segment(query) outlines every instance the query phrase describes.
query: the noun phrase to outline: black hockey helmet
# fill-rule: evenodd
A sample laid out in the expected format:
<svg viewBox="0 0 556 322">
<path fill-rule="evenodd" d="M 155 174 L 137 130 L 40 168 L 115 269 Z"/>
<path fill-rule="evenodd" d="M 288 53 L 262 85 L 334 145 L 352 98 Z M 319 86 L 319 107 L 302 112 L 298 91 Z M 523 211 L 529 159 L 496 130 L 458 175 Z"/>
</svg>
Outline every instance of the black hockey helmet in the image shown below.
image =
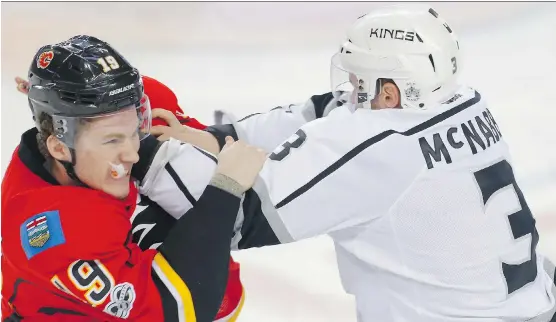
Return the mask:
<svg viewBox="0 0 556 322">
<path fill-rule="evenodd" d="M 28 100 L 38 128 L 38 117 L 43 112 L 53 117 L 54 134 L 71 148 L 74 148 L 74 140 L 79 120 L 107 115 L 134 107 L 137 111 L 140 122 L 140 132 L 143 138 L 149 133 L 151 121 L 149 100 L 144 94 L 141 75 L 126 59 L 107 43 L 91 36 L 79 35 L 60 43 L 44 46 L 38 50 L 28 71 L 29 87 Z"/>
</svg>

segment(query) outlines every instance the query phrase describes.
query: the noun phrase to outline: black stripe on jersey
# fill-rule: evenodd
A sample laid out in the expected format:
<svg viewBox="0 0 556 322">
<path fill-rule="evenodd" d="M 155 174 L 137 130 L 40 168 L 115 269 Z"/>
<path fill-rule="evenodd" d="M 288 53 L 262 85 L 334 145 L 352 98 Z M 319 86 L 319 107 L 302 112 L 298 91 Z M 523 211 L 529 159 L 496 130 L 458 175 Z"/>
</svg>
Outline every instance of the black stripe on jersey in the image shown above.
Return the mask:
<svg viewBox="0 0 556 322">
<path fill-rule="evenodd" d="M 225 144 L 225 137 L 227 136 L 231 136 L 234 140 L 238 141 L 238 136 L 236 131 L 233 125 L 231 124 L 224 124 L 220 125 L 215 125 L 209 126 L 204 130 L 207 132 L 211 133 L 216 139 L 219 145 L 220 149 L 221 150 Z"/>
<path fill-rule="evenodd" d="M 17 296 L 17 292 L 20 284 L 24 282 L 26 282 L 27 281 L 21 278 L 18 278 L 14 283 L 13 290 L 14 288 L 13 294 L 9 297 L 8 301 L 9 303 L 13 303 L 15 300 Z"/>
<path fill-rule="evenodd" d="M 241 239 L 238 244 L 238 249 L 246 249 L 254 247 L 260 247 L 280 244 L 280 241 L 269 224 L 267 218 L 262 212 L 261 201 L 258 195 L 252 188 L 246 191 L 244 200 L 242 206 L 244 217 L 241 229 Z"/>
<path fill-rule="evenodd" d="M 132 241 L 133 237 L 132 230 L 130 230 L 123 245 L 128 252 L 128 257 L 125 263 L 127 267 L 132 267 L 135 265 L 130 261 L 132 256 L 132 251 L 129 247 L 129 245 Z"/>
<path fill-rule="evenodd" d="M 37 289 L 41 289 L 53 295 L 69 301 L 75 304 L 83 304 L 79 300 L 73 297 L 68 295 L 61 290 L 57 291 L 52 291 L 27 280 L 18 277 L 14 283 L 13 290 L 13 294 L 9 297 L 8 302 L 13 308 L 14 312 L 5 318 L 2 322 L 15 322 L 23 320 L 23 318 L 17 314 L 17 303 L 14 303 L 17 297 L 17 293 L 20 287 L 26 287 L 22 284 L 27 284 Z M 78 315 L 87 316 L 87 314 L 75 311 L 71 311 Z M 39 309 L 39 313 L 43 313 L 47 314 L 47 312 L 41 312 L 41 309 Z"/>
<path fill-rule="evenodd" d="M 3 321 L 4 322 L 19 322 L 23 320 L 23 318 L 16 313 L 18 312 L 13 312 L 12 314 L 6 317 Z"/>
<path fill-rule="evenodd" d="M 169 162 L 165 166 L 165 168 L 172 178 L 176 184 L 188 200 L 193 206 L 196 204 L 196 200 L 191 194 L 186 187 L 179 176 L 175 171 Z"/>
<path fill-rule="evenodd" d="M 284 110 L 285 109 L 284 113 L 289 113 L 289 114 L 293 113 L 291 109 L 291 107 L 295 105 L 296 104 L 289 104 L 286 109 L 286 106 L 278 106 L 274 108 L 273 108 L 269 111 L 272 111 L 280 109 Z M 246 118 L 259 114 L 262 114 L 260 113 L 256 113 L 251 115 L 250 115 L 247 117 Z"/>
<path fill-rule="evenodd" d="M 154 283 L 158 290 L 162 304 L 162 306 L 164 317 L 164 321 L 169 322 L 179 322 L 178 310 L 178 306 L 175 297 L 171 293 L 166 286 L 155 272 L 151 270 L 151 276 Z"/>
<path fill-rule="evenodd" d="M 38 313 L 40 313 L 51 316 L 57 314 L 73 315 L 80 316 L 87 316 L 87 314 L 80 312 L 72 310 L 62 308 L 50 307 L 41 307 L 38 309 Z"/>
<path fill-rule="evenodd" d="M 215 157 L 207 152 L 197 147 L 193 147 L 196 149 L 201 153 L 208 157 L 209 158 L 216 163 L 217 163 L 217 161 L 216 157 Z"/>
<path fill-rule="evenodd" d="M 263 114 L 261 113 L 254 113 L 249 115 L 248 115 L 237 121 L 237 122 L 241 122 L 244 121 L 249 118 L 254 117 L 252 116 Z"/>
<path fill-rule="evenodd" d="M 178 220 L 169 214 L 156 203 L 144 196 L 141 196 L 141 203 L 147 207 L 136 215 L 132 223 L 132 230 L 135 230 L 133 237 L 133 242 L 137 244 L 142 250 L 146 250 L 155 244 L 162 243 L 176 222 Z M 135 229 L 140 225 L 146 225 L 144 229 Z"/>
<path fill-rule="evenodd" d="M 217 161 L 216 157 L 215 157 L 209 153 L 197 147 L 192 145 L 195 149 L 206 156 L 212 160 L 216 163 L 217 163 Z M 179 145 L 184 145 L 189 143 L 183 142 Z"/>
<path fill-rule="evenodd" d="M 359 154 L 371 146 L 394 134 L 398 134 L 406 136 L 413 135 L 430 127 L 474 105 L 480 101 L 481 97 L 479 93 L 475 91 L 475 96 L 459 105 L 452 108 L 445 112 L 435 116 L 428 120 L 411 128 L 406 131 L 402 132 L 391 130 L 384 131 L 366 140 L 351 150 L 335 162 L 304 185 L 299 188 L 282 200 L 276 204 L 276 208 L 278 209 L 286 205 L 310 189 L 322 180 L 337 170 Z"/>
<path fill-rule="evenodd" d="M 19 286 L 20 287 L 25 287 L 20 285 L 24 284 L 22 283 L 28 284 L 41 289 L 52 294 L 56 296 L 72 302 L 76 304 L 80 304 L 82 302 L 75 298 L 66 294 L 66 293 L 60 290 L 61 291 L 52 291 L 41 286 L 39 286 L 33 282 L 31 282 L 21 278 L 18 278 L 14 283 L 14 289 L 13 293 L 7 301 L 13 305 L 16 299 Z"/>
<path fill-rule="evenodd" d="M 140 182 L 142 181 L 147 173 L 158 150 L 163 143 L 159 141 L 153 136 L 151 135 L 141 140 L 140 144 L 140 148 L 138 152 L 139 156 L 139 161 L 132 166 L 131 172 L 131 176 Z"/>
<path fill-rule="evenodd" d="M 315 111 L 316 118 L 320 118 L 323 117 L 324 110 L 326 109 L 327 105 L 331 102 L 334 97 L 334 96 L 331 91 L 327 93 L 319 95 L 314 95 L 309 99 L 312 101 Z"/>
</svg>

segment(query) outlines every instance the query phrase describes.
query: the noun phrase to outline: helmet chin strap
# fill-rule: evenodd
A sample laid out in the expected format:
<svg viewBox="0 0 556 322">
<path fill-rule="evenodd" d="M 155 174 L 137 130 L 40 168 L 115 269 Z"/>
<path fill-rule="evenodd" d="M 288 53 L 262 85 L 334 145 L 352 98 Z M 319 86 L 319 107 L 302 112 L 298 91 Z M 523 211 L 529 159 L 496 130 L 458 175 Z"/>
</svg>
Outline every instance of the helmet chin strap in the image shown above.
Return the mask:
<svg viewBox="0 0 556 322">
<path fill-rule="evenodd" d="M 89 188 L 89 186 L 82 182 L 78 177 L 75 171 L 76 157 L 75 151 L 73 148 L 69 148 L 71 155 L 71 162 L 62 160 L 58 160 L 64 167 L 68 175 L 76 184 L 78 186 Z"/>
</svg>

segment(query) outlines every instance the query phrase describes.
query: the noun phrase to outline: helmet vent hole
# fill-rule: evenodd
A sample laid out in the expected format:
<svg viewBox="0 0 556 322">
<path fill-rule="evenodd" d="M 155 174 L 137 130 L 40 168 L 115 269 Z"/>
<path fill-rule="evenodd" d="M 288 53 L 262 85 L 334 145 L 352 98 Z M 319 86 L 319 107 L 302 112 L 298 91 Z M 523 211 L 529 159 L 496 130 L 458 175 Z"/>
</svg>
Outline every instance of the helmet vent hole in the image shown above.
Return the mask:
<svg viewBox="0 0 556 322">
<path fill-rule="evenodd" d="M 75 93 L 70 92 L 66 91 L 59 91 L 60 98 L 65 101 L 71 102 L 75 102 L 77 98 Z"/>
<path fill-rule="evenodd" d="M 69 68 L 73 71 L 78 73 L 81 74 L 83 73 L 83 69 L 78 66 L 71 64 L 70 64 Z"/>
<path fill-rule="evenodd" d="M 84 104 L 95 104 L 96 102 L 97 96 L 94 94 L 81 94 L 79 98 L 80 102 Z"/>
</svg>

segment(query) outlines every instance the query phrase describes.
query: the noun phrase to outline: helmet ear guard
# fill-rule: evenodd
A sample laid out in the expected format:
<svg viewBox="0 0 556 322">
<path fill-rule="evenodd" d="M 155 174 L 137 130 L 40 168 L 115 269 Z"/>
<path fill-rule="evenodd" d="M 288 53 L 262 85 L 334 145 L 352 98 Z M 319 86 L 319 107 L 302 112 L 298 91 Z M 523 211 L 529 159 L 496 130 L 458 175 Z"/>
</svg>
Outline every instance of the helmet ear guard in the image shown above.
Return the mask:
<svg viewBox="0 0 556 322">
<path fill-rule="evenodd" d="M 377 57 L 368 55 L 350 41 L 345 43 L 339 53 L 335 54 L 332 58 L 331 67 L 331 84 L 333 92 L 350 92 L 349 98 L 348 102 L 362 108 L 371 108 L 371 102 L 381 91 L 382 84 L 386 81 L 396 84 L 391 78 L 378 77 L 382 74 L 398 75 L 403 75 L 400 70 L 401 65 L 395 58 L 383 56 Z M 364 62 L 360 65 L 353 63 L 358 61 Z"/>
</svg>

